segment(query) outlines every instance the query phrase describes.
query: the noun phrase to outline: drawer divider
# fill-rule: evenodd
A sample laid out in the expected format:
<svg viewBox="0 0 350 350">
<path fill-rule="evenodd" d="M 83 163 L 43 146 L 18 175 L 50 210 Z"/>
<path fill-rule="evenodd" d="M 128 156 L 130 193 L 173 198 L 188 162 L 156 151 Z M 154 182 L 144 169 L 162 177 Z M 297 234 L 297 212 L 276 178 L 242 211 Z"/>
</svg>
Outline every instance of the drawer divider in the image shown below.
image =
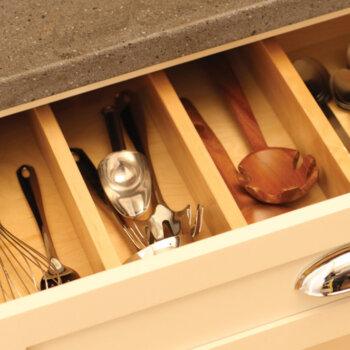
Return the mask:
<svg viewBox="0 0 350 350">
<path fill-rule="evenodd" d="M 110 239 L 95 206 L 76 165 L 67 143 L 64 137 L 49 104 L 30 110 L 32 125 L 36 135 L 38 143 L 46 160 L 48 166 L 61 194 L 76 231 L 94 271 L 99 271 L 117 266 L 121 264 L 120 260 L 112 246 Z"/>
</svg>

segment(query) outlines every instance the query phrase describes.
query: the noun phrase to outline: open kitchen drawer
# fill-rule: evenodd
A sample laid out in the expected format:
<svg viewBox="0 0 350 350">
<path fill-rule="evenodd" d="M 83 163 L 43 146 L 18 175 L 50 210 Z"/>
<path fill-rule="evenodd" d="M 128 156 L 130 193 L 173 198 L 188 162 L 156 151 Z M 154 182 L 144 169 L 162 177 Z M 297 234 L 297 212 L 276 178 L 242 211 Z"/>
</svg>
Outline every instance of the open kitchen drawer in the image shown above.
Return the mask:
<svg viewBox="0 0 350 350">
<path fill-rule="evenodd" d="M 210 78 L 206 59 L 188 63 L 41 107 L 0 120 L 2 149 L 1 160 L 2 224 L 38 249 L 42 249 L 39 234 L 16 181 L 15 172 L 22 163 L 30 163 L 36 167 L 59 256 L 63 262 L 79 271 L 85 278 L 0 305 L 0 343 L 7 349 L 49 349 L 86 348 L 123 349 L 222 348 L 253 349 L 266 343 L 270 349 L 286 349 L 307 348 L 350 333 L 347 317 L 350 301 L 347 296 L 313 298 L 295 290 L 294 286 L 298 273 L 326 252 L 349 242 L 350 210 L 350 159 L 349 155 L 288 59 L 310 53 L 319 54 L 331 71 L 345 64 L 341 56 L 350 40 L 349 16 L 347 16 L 230 51 L 225 53 L 240 81 L 269 145 L 288 147 L 300 150 L 302 156 L 313 154 L 320 169 L 319 181 L 307 196 L 291 205 L 296 210 L 248 226 L 195 130 L 179 99 L 182 95 L 190 98 L 222 142 L 235 165 L 250 151 Z M 125 88 L 136 90 L 141 96 L 148 123 L 147 129 L 151 153 L 160 187 L 169 206 L 176 210 L 199 203 L 205 207 L 203 229 L 196 242 L 158 256 L 125 265 L 121 265 L 133 252 L 114 221 L 92 200 L 68 147 L 82 147 L 96 165 L 111 150 L 100 110 L 112 101 L 114 94 Z M 344 126 L 350 134 L 349 124 L 344 113 L 332 106 Z"/>
</svg>

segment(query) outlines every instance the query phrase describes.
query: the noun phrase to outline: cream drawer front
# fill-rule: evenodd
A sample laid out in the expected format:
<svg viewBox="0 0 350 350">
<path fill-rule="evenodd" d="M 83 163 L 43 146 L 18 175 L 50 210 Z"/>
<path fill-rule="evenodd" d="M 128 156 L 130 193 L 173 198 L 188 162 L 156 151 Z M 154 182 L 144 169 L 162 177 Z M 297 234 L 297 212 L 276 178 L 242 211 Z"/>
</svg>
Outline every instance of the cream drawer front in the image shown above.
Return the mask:
<svg viewBox="0 0 350 350">
<path fill-rule="evenodd" d="M 336 321 L 333 326 L 317 332 L 308 321 L 314 321 L 319 324 L 330 316 L 332 320 L 342 307 L 346 311 L 350 306 L 347 297 L 313 298 L 294 290 L 295 278 L 305 266 L 324 251 L 338 246 L 348 240 L 349 194 L 341 197 L 306 208 L 303 214 L 296 211 L 291 214 L 288 226 L 282 216 L 271 219 L 261 224 L 258 236 L 253 225 L 187 246 L 181 250 L 100 273 L 73 283 L 3 305 L 1 326 L 4 342 L 11 349 L 55 349 L 64 349 L 80 345 L 92 350 L 103 340 L 104 349 L 126 348 L 135 349 L 146 345 L 151 349 L 192 348 L 235 334 L 232 344 L 243 349 L 246 345 L 257 344 L 270 334 L 270 349 L 279 349 L 282 341 L 287 341 L 286 349 L 299 348 L 295 338 L 310 346 L 350 331 L 348 323 L 344 322 L 341 328 Z"/>
<path fill-rule="evenodd" d="M 13 178 L 14 171 L 22 163 L 32 162 L 40 171 L 40 180 L 49 201 L 45 204 L 55 225 L 54 241 L 63 260 L 69 265 L 78 266 L 84 278 L 52 289 L 0 305 L 1 345 L 9 349 L 63 349 L 81 347 L 86 349 L 147 348 L 151 349 L 222 348 L 248 349 L 257 347 L 268 341 L 268 349 L 295 349 L 315 346 L 350 333 L 350 327 L 345 320 L 346 311 L 350 306 L 347 295 L 317 298 L 306 296 L 294 288 L 297 277 L 304 268 L 328 251 L 349 243 L 350 211 L 350 156 L 298 75 L 289 59 L 308 52 L 320 54 L 332 71 L 342 64 L 338 57 L 345 47 L 344 38 L 350 37 L 349 16 L 334 20 L 333 26 L 337 29 L 324 38 L 334 51 L 324 51 L 325 42 L 318 42 L 318 32 L 328 33 L 324 24 L 233 50 L 226 55 L 242 86 L 269 144 L 298 149 L 303 156 L 313 154 L 321 171 L 318 183 L 306 197 L 291 205 L 292 211 L 248 226 L 178 98 L 184 96 L 192 100 L 223 144 L 235 166 L 249 150 L 211 78 L 207 60 L 192 62 L 127 82 L 37 108 L 29 112 L 0 120 L 0 147 L 8 146 L 6 154 L 0 155 L 0 193 L 5 193 L 8 202 L 1 207 L 6 222 L 17 232 L 25 232 L 25 240 L 40 248 L 40 238 L 32 233 L 34 222 L 23 201 L 23 196 Z M 206 208 L 203 229 L 197 241 L 168 253 L 126 265 L 121 265 L 134 252 L 115 224 L 89 192 L 77 168 L 69 147 L 83 147 L 95 164 L 111 151 L 106 130 L 100 116 L 101 107 L 113 101 L 114 94 L 124 88 L 136 90 L 141 97 L 147 120 L 147 132 L 152 158 L 163 194 L 170 207 L 181 209 L 187 204 L 201 203 Z M 346 131 L 350 134 L 350 125 L 345 115 L 336 106 L 331 106 Z M 18 212 L 27 211 L 25 218 L 18 220 Z M 306 38 L 306 47 L 295 44 Z"/>
</svg>

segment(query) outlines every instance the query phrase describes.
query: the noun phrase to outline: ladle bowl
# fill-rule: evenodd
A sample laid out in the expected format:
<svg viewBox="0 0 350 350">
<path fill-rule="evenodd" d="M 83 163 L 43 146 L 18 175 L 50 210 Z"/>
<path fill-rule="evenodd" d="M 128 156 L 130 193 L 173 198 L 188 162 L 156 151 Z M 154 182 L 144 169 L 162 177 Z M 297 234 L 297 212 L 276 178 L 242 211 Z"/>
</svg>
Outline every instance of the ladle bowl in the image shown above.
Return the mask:
<svg viewBox="0 0 350 350">
<path fill-rule="evenodd" d="M 150 170 L 145 156 L 139 152 L 123 150 L 123 151 L 114 152 L 105 157 L 100 163 L 98 167 L 98 173 L 103 188 L 113 207 L 123 216 L 134 218 L 141 216 L 148 210 L 150 204 L 152 189 L 152 182 Z"/>
<path fill-rule="evenodd" d="M 318 172 L 315 159 L 309 155 L 305 157 L 300 167 L 296 167 L 299 157 L 299 152 L 293 149 L 273 147 L 269 147 L 249 154 L 239 163 L 238 168 L 239 171 L 238 178 L 239 183 L 254 197 L 266 203 L 276 204 L 292 202 L 302 197 L 307 194 L 318 178 Z"/>
</svg>

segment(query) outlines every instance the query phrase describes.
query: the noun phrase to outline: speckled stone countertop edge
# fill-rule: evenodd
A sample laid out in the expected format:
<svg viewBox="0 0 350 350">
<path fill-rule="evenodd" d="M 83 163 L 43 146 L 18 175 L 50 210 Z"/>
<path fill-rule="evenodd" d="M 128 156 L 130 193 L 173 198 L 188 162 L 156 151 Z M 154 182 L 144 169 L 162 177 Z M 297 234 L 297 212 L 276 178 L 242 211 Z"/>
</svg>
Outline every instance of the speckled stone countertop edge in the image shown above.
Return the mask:
<svg viewBox="0 0 350 350">
<path fill-rule="evenodd" d="M 325 6 L 313 7 L 307 7 L 307 5 L 299 5 L 293 9 L 290 5 L 296 1 L 289 1 L 289 11 L 282 7 L 287 5 L 285 0 L 276 0 L 272 1 L 263 1 L 256 5 L 251 6 L 205 18 L 173 28 L 167 29 L 144 36 L 135 38 L 126 43 L 118 42 L 114 45 L 101 48 L 78 56 L 47 63 L 46 65 L 23 71 L 19 68 L 17 72 L 6 77 L 0 75 L 0 110 L 2 110 L 97 82 L 177 58 L 185 56 L 230 42 L 316 17 L 346 8 L 349 2 L 317 1 Z M 264 17 L 271 20 L 263 22 Z"/>
</svg>

